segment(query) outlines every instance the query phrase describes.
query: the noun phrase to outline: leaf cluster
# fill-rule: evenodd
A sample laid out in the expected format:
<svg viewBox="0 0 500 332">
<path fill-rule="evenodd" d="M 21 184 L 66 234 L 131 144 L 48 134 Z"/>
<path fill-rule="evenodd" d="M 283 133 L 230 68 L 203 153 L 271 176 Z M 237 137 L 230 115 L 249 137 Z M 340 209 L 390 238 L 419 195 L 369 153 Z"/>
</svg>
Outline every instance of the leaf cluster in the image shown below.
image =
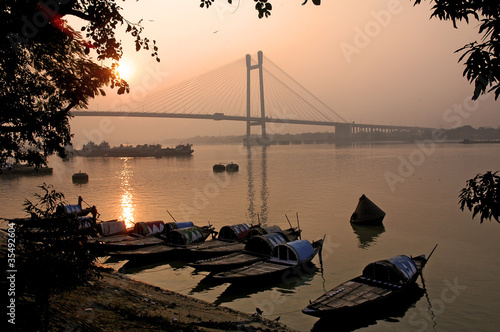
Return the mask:
<svg viewBox="0 0 500 332">
<path fill-rule="evenodd" d="M 79 0 L 38 2 L 38 0 L 4 0 L 0 6 L 0 87 L 0 104 L 2 108 L 0 115 L 0 162 L 26 163 L 39 166 L 45 164 L 48 156 L 54 153 L 65 157 L 65 146 L 71 143 L 69 120 L 74 107 L 86 108 L 90 99 L 98 95 L 104 95 L 103 86 L 117 87 L 117 93 L 122 94 L 130 91 L 128 83 L 117 75 L 114 69 L 123 53 L 121 41 L 117 39 L 115 32 L 121 28 L 135 38 L 136 50 L 146 50 L 151 52 L 151 56 L 160 62 L 156 42 L 142 36 L 143 29 L 141 22 L 135 23 L 126 20 L 121 14 L 121 9 L 114 0 Z M 64 19 L 71 16 L 81 18 L 85 25 L 77 33 Z M 111 60 L 112 66 L 102 65 L 92 59 L 91 52 L 98 61 Z"/>
<path fill-rule="evenodd" d="M 459 198 L 460 209 L 463 210 L 466 206 L 468 210 L 473 212 L 472 218 L 479 214 L 481 224 L 485 218 L 489 220 L 493 218 L 498 222 L 500 222 L 500 176 L 497 175 L 498 172 L 493 172 L 489 171 L 484 174 L 478 174 L 472 179 L 467 180 L 466 187 L 462 189 Z"/>
<path fill-rule="evenodd" d="M 465 58 L 465 69 L 463 74 L 469 82 L 474 83 L 475 88 L 472 99 L 475 100 L 482 94 L 494 91 L 496 100 L 500 95 L 500 2 L 496 0 L 464 0 L 460 1 L 452 0 L 432 0 L 429 2 L 434 3 L 431 17 L 435 17 L 441 20 L 449 20 L 453 22 L 453 26 L 457 29 L 457 22 L 464 21 L 469 24 L 471 19 L 479 22 L 479 28 L 478 32 L 481 36 L 481 40 L 472 42 L 468 44 L 456 51 L 462 53 L 459 62 L 462 62 Z M 421 4 L 421 0 L 415 0 L 415 5 Z"/>
<path fill-rule="evenodd" d="M 268 0 L 253 0 L 256 2 L 255 7 L 258 13 L 258 17 L 261 18 L 265 17 L 267 18 L 271 15 L 272 5 Z M 205 7 L 208 8 L 216 1 L 214 0 L 201 0 L 200 7 L 203 8 Z M 313 0 L 312 2 L 316 5 L 320 5 L 321 1 L 322 0 Z M 228 4 L 232 4 L 233 0 L 227 0 Z M 305 5 L 308 1 L 309 0 L 305 0 L 301 5 Z"/>
<path fill-rule="evenodd" d="M 34 195 L 38 201 L 34 204 L 26 198 L 24 210 L 30 214 L 30 219 L 14 220 L 16 227 L 16 252 L 18 256 L 16 263 L 18 273 L 16 279 L 18 295 L 23 295 L 29 297 L 33 296 L 38 305 L 42 307 L 48 306 L 50 296 L 57 292 L 66 291 L 93 280 L 99 276 L 95 262 L 97 257 L 90 249 L 87 237 L 80 229 L 80 223 L 76 215 L 57 213 L 57 206 L 63 204 L 64 194 L 55 191 L 53 187 L 44 183 L 41 187 L 43 193 Z"/>
</svg>

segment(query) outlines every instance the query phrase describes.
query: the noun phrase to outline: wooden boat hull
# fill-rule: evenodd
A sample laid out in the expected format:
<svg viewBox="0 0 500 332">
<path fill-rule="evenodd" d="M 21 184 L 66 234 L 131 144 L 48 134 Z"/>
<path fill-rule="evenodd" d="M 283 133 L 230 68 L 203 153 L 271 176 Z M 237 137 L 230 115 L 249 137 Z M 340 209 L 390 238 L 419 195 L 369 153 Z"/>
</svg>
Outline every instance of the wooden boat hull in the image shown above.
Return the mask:
<svg viewBox="0 0 500 332">
<path fill-rule="evenodd" d="M 196 261 L 198 262 L 187 264 L 190 266 L 200 270 L 214 272 L 229 270 L 234 269 L 245 266 L 265 260 L 269 258 L 269 256 L 262 255 L 258 255 L 253 253 L 241 252 L 231 254 L 213 258 L 204 260 Z"/>
<path fill-rule="evenodd" d="M 205 242 L 204 243 L 200 243 L 195 246 L 189 247 L 182 249 L 189 256 L 195 259 L 204 259 L 218 257 L 231 254 L 240 252 L 244 250 L 245 246 L 244 242 L 234 242 L 222 241 L 217 239 L 213 239 Z"/>
<path fill-rule="evenodd" d="M 284 277 L 287 272 L 300 269 L 307 266 L 317 254 L 322 250 L 323 240 L 319 240 L 312 244 L 314 251 L 312 255 L 308 259 L 296 264 L 288 264 L 274 261 L 270 259 L 258 262 L 251 265 L 215 274 L 213 278 L 222 282 L 244 282 L 249 280 L 260 279 L 258 280 L 275 277 Z"/>
<path fill-rule="evenodd" d="M 326 293 L 310 303 L 307 307 L 301 311 L 305 314 L 322 318 L 332 317 L 332 315 L 336 315 L 353 314 L 379 307 L 383 303 L 396 299 L 410 288 L 414 286 L 417 278 L 421 273 L 426 261 L 423 256 L 419 256 L 412 259 L 418 271 L 404 284 L 395 284 L 387 282 L 382 282 L 368 278 L 362 275 L 341 284 Z"/>
<path fill-rule="evenodd" d="M 172 257 L 178 250 L 178 248 L 174 246 L 170 246 L 163 243 L 162 244 L 158 244 L 147 247 L 137 248 L 130 250 L 117 251 L 108 253 L 110 256 L 123 259 L 138 260 L 147 258 L 148 260 L 155 259 L 162 259 Z"/>
<path fill-rule="evenodd" d="M 105 239 L 112 241 L 100 242 L 98 241 L 94 242 L 94 246 L 97 250 L 109 253 L 110 252 L 127 251 L 140 248 L 141 249 L 152 246 L 157 245 L 164 243 L 163 240 L 154 236 L 146 236 L 138 238 L 134 238 L 131 236 L 125 235 L 120 236 L 112 236 L 116 239 L 122 238 L 122 240 L 118 240 L 114 241 L 111 239 Z"/>
</svg>

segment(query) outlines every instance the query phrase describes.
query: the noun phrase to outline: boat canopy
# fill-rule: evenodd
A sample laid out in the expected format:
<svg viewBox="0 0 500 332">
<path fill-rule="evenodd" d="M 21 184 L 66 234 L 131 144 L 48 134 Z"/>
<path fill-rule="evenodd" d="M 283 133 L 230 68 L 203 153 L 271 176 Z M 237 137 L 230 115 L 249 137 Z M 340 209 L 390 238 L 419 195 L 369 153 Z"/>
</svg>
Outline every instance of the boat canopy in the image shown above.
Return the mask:
<svg viewBox="0 0 500 332">
<path fill-rule="evenodd" d="M 251 252 L 269 255 L 272 253 L 273 248 L 282 243 L 286 243 L 286 239 L 283 234 L 279 233 L 270 233 L 272 234 L 258 235 L 250 238 L 244 249 Z"/>
<path fill-rule="evenodd" d="M 393 284 L 404 284 L 411 280 L 418 272 L 417 266 L 415 264 L 412 259 L 404 255 L 400 255 L 392 258 L 371 263 L 364 268 L 363 273 L 363 277 L 381 282 L 385 282 Z"/>
<path fill-rule="evenodd" d="M 180 229 L 194 226 L 194 223 L 190 221 L 185 221 L 187 222 L 174 222 L 166 223 L 165 226 L 166 230 L 169 231 L 175 229 Z"/>
<path fill-rule="evenodd" d="M 251 228 L 250 235 L 251 236 L 263 235 L 273 233 L 281 233 L 283 232 L 281 228 L 280 227 L 276 225 L 271 225 L 273 226 L 255 226 Z"/>
<path fill-rule="evenodd" d="M 147 222 L 137 222 L 134 226 L 134 232 L 140 235 L 149 235 L 159 233 L 163 231 L 164 227 L 164 222 L 162 221 L 149 221 Z"/>
<path fill-rule="evenodd" d="M 105 222 L 101 222 L 98 224 L 100 228 L 100 232 L 103 236 L 107 236 L 124 233 L 127 231 L 126 226 L 124 221 L 107 221 Z"/>
<path fill-rule="evenodd" d="M 192 243 L 197 242 L 203 239 L 204 235 L 200 227 L 194 226 L 192 227 L 183 228 L 179 229 L 175 229 L 167 233 L 166 239 L 167 243 L 177 245 L 186 245 Z"/>
<path fill-rule="evenodd" d="M 227 226 L 223 226 L 220 230 L 218 237 L 219 240 L 228 241 L 238 241 L 243 239 L 248 235 L 250 231 L 250 227 L 245 223 L 240 224 Z"/>
<path fill-rule="evenodd" d="M 64 208 L 64 212 L 68 214 L 77 213 L 75 214 L 82 212 L 81 206 L 76 204 L 74 205 L 65 205 Z"/>
<path fill-rule="evenodd" d="M 305 240 L 297 240 L 292 242 L 284 243 L 280 244 L 274 248 L 271 257 L 271 261 L 278 261 L 290 264 L 295 264 L 302 263 L 310 259 L 315 254 L 314 249 L 309 241 Z"/>
</svg>

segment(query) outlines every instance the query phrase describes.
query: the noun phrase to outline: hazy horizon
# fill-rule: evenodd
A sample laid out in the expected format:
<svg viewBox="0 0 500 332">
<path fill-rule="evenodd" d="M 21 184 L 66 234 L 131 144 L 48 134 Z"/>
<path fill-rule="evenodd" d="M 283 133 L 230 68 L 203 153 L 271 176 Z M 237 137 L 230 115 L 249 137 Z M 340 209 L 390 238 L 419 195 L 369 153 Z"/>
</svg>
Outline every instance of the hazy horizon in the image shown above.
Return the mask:
<svg viewBox="0 0 500 332">
<path fill-rule="evenodd" d="M 219 0 L 208 9 L 199 7 L 199 1 L 185 1 L 177 0 L 159 4 L 150 0 L 142 0 L 136 3 L 122 2 L 125 17 L 133 21 L 143 20 L 145 35 L 159 44 L 161 62 L 157 63 L 146 51 L 135 52 L 133 40 L 123 36 L 124 60 L 129 65 L 131 93 L 126 96 L 117 96 L 115 91 L 109 89 L 106 97 L 98 97 L 90 102 L 89 110 L 107 110 L 132 100 L 136 100 L 207 72 L 260 50 L 270 59 L 323 102 L 349 122 L 373 124 L 416 126 L 448 129 L 468 125 L 475 127 L 499 127 L 500 111 L 492 93 L 475 102 L 471 101 L 473 88 L 462 75 L 464 64 L 458 62 L 460 54 L 454 52 L 466 44 L 479 39 L 476 22 L 454 29 L 451 22 L 430 19 L 431 5 L 426 2 L 413 8 L 411 1 L 384 0 L 355 2 L 339 0 L 315 6 L 309 2 L 303 7 L 300 1 L 273 1 L 272 15 L 266 19 L 258 19 L 253 2 L 234 1 L 232 6 L 223 0 Z M 75 142 L 83 141 L 94 134 L 110 141 L 160 141 L 167 138 L 185 138 L 195 136 L 244 135 L 245 122 L 213 121 L 204 120 L 97 118 L 72 118 L 71 124 Z M 279 127 L 282 133 L 289 131 L 293 133 L 330 130 L 325 127 L 307 129 L 300 126 Z M 78 23 L 72 23 L 75 29 L 80 29 Z"/>
</svg>

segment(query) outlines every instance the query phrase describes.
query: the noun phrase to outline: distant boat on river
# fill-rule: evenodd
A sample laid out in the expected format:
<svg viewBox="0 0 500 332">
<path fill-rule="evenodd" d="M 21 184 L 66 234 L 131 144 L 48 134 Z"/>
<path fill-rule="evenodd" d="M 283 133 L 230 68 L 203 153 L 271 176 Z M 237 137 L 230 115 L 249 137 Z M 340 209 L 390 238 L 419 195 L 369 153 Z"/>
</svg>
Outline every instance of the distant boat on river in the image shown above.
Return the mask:
<svg viewBox="0 0 500 332">
<path fill-rule="evenodd" d="M 500 140 L 481 140 L 470 138 L 466 138 L 461 141 L 458 143 L 465 144 L 477 144 L 494 143 L 500 143 Z"/>
<path fill-rule="evenodd" d="M 75 183 L 87 183 L 89 179 L 89 177 L 87 173 L 84 173 L 80 171 L 78 173 L 74 173 L 72 176 L 72 182 Z"/>
<path fill-rule="evenodd" d="M 22 164 L 16 164 L 12 165 L 8 164 L 5 164 L 0 167 L 0 175 L 45 175 L 53 173 L 53 168 L 44 166 L 37 168 L 33 166 L 30 166 Z"/>
<path fill-rule="evenodd" d="M 102 142 L 98 145 L 93 142 L 89 142 L 88 144 L 84 145 L 82 149 L 74 151 L 75 155 L 87 157 L 158 157 L 156 158 L 175 156 L 191 156 L 194 151 L 192 148 L 192 144 L 180 144 L 174 147 L 162 148 L 161 144 L 151 145 L 146 144 L 134 146 L 122 145 L 118 147 L 110 147 L 109 143 L 105 142 Z"/>
</svg>

